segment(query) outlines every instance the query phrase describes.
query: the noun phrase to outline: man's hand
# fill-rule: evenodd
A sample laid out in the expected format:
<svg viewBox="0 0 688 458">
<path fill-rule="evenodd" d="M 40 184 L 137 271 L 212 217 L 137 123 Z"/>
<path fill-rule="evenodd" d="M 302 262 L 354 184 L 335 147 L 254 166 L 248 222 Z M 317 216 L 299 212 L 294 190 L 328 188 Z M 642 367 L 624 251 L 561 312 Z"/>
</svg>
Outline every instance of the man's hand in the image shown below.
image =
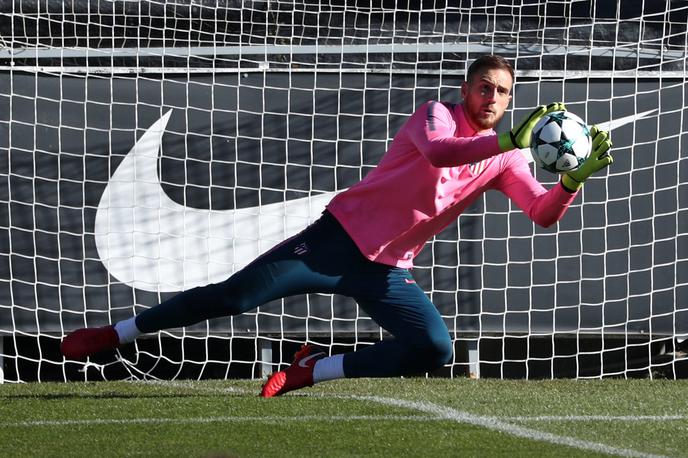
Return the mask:
<svg viewBox="0 0 688 458">
<path fill-rule="evenodd" d="M 517 148 L 521 149 L 530 147 L 532 130 L 540 119 L 551 112 L 566 110 L 564 103 L 560 102 L 556 102 L 545 106 L 543 105 L 534 110 L 522 123 L 516 126 L 510 131 L 499 134 L 498 139 L 499 147 L 502 152 L 508 151 Z"/>
<path fill-rule="evenodd" d="M 606 167 L 614 161 L 609 151 L 613 143 L 609 139 L 609 133 L 606 131 L 601 131 L 597 126 L 593 126 L 590 130 L 592 141 L 592 150 L 590 155 L 579 168 L 563 175 L 561 181 L 565 188 L 571 191 L 576 191 L 580 189 L 587 178 L 588 178 L 594 173 Z"/>
</svg>

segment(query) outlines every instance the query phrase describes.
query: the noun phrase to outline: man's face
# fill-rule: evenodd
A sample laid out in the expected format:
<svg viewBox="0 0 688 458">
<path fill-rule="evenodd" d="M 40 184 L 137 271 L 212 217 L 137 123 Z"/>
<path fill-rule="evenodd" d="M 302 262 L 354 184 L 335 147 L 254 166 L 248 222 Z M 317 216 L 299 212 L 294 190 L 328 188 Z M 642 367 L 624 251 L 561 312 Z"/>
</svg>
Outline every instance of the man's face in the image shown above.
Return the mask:
<svg viewBox="0 0 688 458">
<path fill-rule="evenodd" d="M 479 73 L 474 75 L 472 81 L 464 82 L 461 89 L 466 114 L 470 125 L 478 131 L 494 128 L 502 118 L 511 100 L 511 92 L 513 81 L 509 71 L 501 69 L 486 69 Z"/>
</svg>

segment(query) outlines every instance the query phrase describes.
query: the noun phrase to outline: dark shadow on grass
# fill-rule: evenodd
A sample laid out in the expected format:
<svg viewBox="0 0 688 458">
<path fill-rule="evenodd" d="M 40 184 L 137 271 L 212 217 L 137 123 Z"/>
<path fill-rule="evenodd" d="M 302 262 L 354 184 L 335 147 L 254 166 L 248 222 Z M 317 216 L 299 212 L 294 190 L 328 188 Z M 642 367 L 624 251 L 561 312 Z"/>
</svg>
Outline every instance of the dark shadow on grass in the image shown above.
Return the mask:
<svg viewBox="0 0 688 458">
<path fill-rule="evenodd" d="M 37 399 L 49 401 L 49 400 L 72 399 L 164 399 L 168 398 L 172 399 L 187 398 L 221 397 L 238 396 L 238 393 L 193 393 L 147 394 L 125 393 L 48 393 L 46 394 L 16 394 L 0 395 L 0 403 L 4 400 Z"/>
</svg>

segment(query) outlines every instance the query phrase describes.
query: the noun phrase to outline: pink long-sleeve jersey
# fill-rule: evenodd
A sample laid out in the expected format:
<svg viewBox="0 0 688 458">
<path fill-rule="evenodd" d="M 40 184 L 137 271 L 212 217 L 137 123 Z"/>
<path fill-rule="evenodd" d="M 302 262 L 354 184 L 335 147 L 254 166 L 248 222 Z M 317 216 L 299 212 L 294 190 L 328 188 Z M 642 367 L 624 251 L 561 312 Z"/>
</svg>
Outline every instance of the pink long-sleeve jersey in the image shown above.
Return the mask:
<svg viewBox="0 0 688 458">
<path fill-rule="evenodd" d="M 360 182 L 336 196 L 327 207 L 354 241 L 364 256 L 375 262 L 406 268 L 413 267 L 413 260 L 427 241 L 453 221 L 478 197 L 488 189 L 498 189 L 509 197 L 536 223 L 545 227 L 553 224 L 559 220 L 575 197 L 575 193 L 568 192 L 560 184 L 547 190 L 532 176 L 529 166 L 518 149 L 500 154 L 496 133 L 491 130 L 478 133 L 469 125 L 462 105 L 431 101 L 422 105 L 399 130 L 390 147 L 377 166 Z"/>
</svg>

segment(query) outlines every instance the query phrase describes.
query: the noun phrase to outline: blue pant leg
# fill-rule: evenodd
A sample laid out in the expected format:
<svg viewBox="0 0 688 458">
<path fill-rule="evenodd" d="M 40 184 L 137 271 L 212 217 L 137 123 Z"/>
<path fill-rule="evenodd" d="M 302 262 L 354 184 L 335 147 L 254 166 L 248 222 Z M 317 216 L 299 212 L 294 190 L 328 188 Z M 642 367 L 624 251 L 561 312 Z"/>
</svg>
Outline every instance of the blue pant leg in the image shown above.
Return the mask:
<svg viewBox="0 0 688 458">
<path fill-rule="evenodd" d="M 326 252 L 327 247 L 339 247 L 337 243 L 327 243 L 328 227 L 316 223 L 301 233 L 277 246 L 223 282 L 194 288 L 183 292 L 137 315 L 136 324 L 141 332 L 154 332 L 164 329 L 183 327 L 214 318 L 240 314 L 253 309 L 274 299 L 310 292 L 334 292 L 341 277 L 337 271 L 323 260 L 336 259 L 336 254 Z M 303 249 L 296 247 L 304 244 L 316 248 L 304 253 Z"/>
<path fill-rule="evenodd" d="M 270 263 L 258 263 L 248 266 L 223 282 L 190 289 L 175 296 L 150 309 L 144 311 L 136 316 L 136 326 L 143 332 L 155 332 L 160 330 L 188 326 L 206 320 L 226 316 L 237 315 L 253 309 L 272 300 L 301 293 L 305 287 L 302 283 L 310 277 L 303 265 L 297 261 L 277 261 Z M 309 286 L 317 288 L 319 283 L 309 281 Z M 298 283 L 292 279 L 300 279 L 302 284 Z"/>
<path fill-rule="evenodd" d="M 373 320 L 394 336 L 352 353 L 346 354 L 344 358 L 344 371 L 347 377 L 387 377 L 420 374 L 434 370 L 451 361 L 453 354 L 453 344 L 444 321 L 436 308 L 422 290 L 416 285 L 408 271 L 393 268 L 389 271 L 386 291 L 376 291 L 375 284 L 370 282 L 371 290 L 365 297 L 356 297 L 359 306 L 366 311 Z"/>
</svg>

